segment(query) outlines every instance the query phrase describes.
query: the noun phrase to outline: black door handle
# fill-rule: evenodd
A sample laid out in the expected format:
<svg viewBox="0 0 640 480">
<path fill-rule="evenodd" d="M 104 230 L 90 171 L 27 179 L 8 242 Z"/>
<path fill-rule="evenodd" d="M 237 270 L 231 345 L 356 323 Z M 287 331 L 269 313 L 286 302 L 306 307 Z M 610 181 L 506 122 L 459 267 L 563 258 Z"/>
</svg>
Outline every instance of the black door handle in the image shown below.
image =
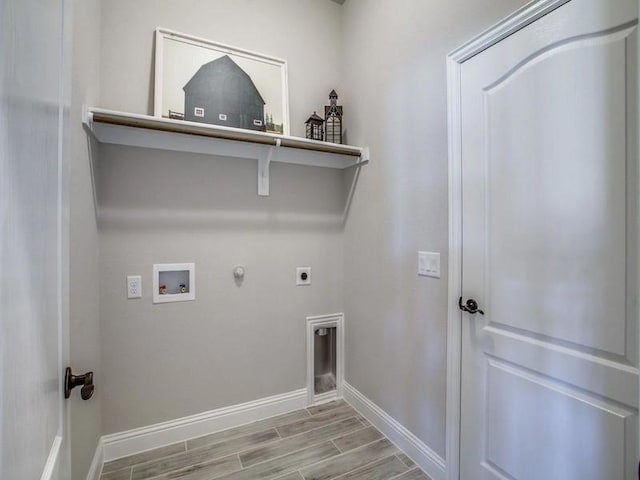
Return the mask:
<svg viewBox="0 0 640 480">
<path fill-rule="evenodd" d="M 471 314 L 479 313 L 484 316 L 484 312 L 480 309 L 479 310 L 477 301 L 471 298 L 467 300 L 465 305 L 463 305 L 462 301 L 462 297 L 460 297 L 458 302 L 460 310 L 467 312 Z"/>
<path fill-rule="evenodd" d="M 88 400 L 93 394 L 95 387 L 93 383 L 93 372 L 88 372 L 82 375 L 73 375 L 71 368 L 67 367 L 65 371 L 65 380 L 64 384 L 65 390 L 64 394 L 66 399 L 70 397 L 72 388 L 82 385 L 81 392 L 81 398 L 84 400 Z"/>
</svg>

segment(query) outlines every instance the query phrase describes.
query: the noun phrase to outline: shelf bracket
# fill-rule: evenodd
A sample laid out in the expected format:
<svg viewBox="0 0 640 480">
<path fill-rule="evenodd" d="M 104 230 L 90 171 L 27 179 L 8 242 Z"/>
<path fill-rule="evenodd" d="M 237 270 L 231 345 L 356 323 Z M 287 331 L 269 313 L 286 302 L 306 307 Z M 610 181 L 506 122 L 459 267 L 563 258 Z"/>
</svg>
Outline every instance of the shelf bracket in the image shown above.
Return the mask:
<svg viewBox="0 0 640 480">
<path fill-rule="evenodd" d="M 276 139 L 276 144 L 268 149 L 267 153 L 262 157 L 258 159 L 258 196 L 269 196 L 269 183 L 270 165 L 274 151 L 274 149 L 279 148 L 281 144 L 281 139 Z"/>
</svg>

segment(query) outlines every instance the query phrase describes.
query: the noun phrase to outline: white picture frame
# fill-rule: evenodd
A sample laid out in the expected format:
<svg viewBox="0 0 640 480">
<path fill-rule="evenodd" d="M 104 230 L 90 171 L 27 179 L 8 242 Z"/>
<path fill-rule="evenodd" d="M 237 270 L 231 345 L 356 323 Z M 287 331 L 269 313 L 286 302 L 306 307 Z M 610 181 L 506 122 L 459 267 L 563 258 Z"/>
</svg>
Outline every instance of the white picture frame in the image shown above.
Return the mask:
<svg viewBox="0 0 640 480">
<path fill-rule="evenodd" d="M 287 62 L 282 59 L 159 27 L 155 31 L 154 116 L 236 128 L 263 131 L 270 133 L 290 135 Z M 261 116 L 260 103 L 265 105 Z M 231 78 L 235 81 L 224 81 Z"/>
</svg>

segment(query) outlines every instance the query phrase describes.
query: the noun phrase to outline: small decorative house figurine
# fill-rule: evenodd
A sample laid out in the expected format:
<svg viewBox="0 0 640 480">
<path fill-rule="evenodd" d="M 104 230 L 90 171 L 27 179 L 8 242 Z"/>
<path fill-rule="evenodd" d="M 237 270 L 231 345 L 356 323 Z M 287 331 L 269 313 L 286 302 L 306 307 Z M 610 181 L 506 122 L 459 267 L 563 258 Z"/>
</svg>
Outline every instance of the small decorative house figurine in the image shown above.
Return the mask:
<svg viewBox="0 0 640 480">
<path fill-rule="evenodd" d="M 332 90 L 329 95 L 330 105 L 325 106 L 325 141 L 333 143 L 342 144 L 342 131 L 343 127 L 342 123 L 343 107 L 337 105 L 338 96 L 335 90 Z"/>
<path fill-rule="evenodd" d="M 323 126 L 324 120 L 314 112 L 305 123 L 306 123 L 306 138 L 320 141 L 324 140 Z"/>
</svg>

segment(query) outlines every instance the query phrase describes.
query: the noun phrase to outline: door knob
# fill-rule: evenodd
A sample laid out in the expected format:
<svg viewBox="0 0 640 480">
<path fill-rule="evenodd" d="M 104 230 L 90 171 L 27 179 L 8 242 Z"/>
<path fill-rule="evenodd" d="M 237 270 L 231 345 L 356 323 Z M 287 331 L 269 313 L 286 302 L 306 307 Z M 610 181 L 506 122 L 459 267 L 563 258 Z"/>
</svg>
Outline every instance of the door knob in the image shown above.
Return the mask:
<svg viewBox="0 0 640 480">
<path fill-rule="evenodd" d="M 95 387 L 93 383 L 93 372 L 88 372 L 82 375 L 73 375 L 71 368 L 67 367 L 65 371 L 65 398 L 68 399 L 71 394 L 71 390 L 76 387 L 82 385 L 81 392 L 81 398 L 84 400 L 88 400 L 93 394 Z"/>
<path fill-rule="evenodd" d="M 478 304 L 477 301 L 471 298 L 467 300 L 465 305 L 463 305 L 462 301 L 462 297 L 460 297 L 458 302 L 460 310 L 467 312 L 471 314 L 479 313 L 484 316 L 484 312 L 478 308 Z"/>
</svg>

